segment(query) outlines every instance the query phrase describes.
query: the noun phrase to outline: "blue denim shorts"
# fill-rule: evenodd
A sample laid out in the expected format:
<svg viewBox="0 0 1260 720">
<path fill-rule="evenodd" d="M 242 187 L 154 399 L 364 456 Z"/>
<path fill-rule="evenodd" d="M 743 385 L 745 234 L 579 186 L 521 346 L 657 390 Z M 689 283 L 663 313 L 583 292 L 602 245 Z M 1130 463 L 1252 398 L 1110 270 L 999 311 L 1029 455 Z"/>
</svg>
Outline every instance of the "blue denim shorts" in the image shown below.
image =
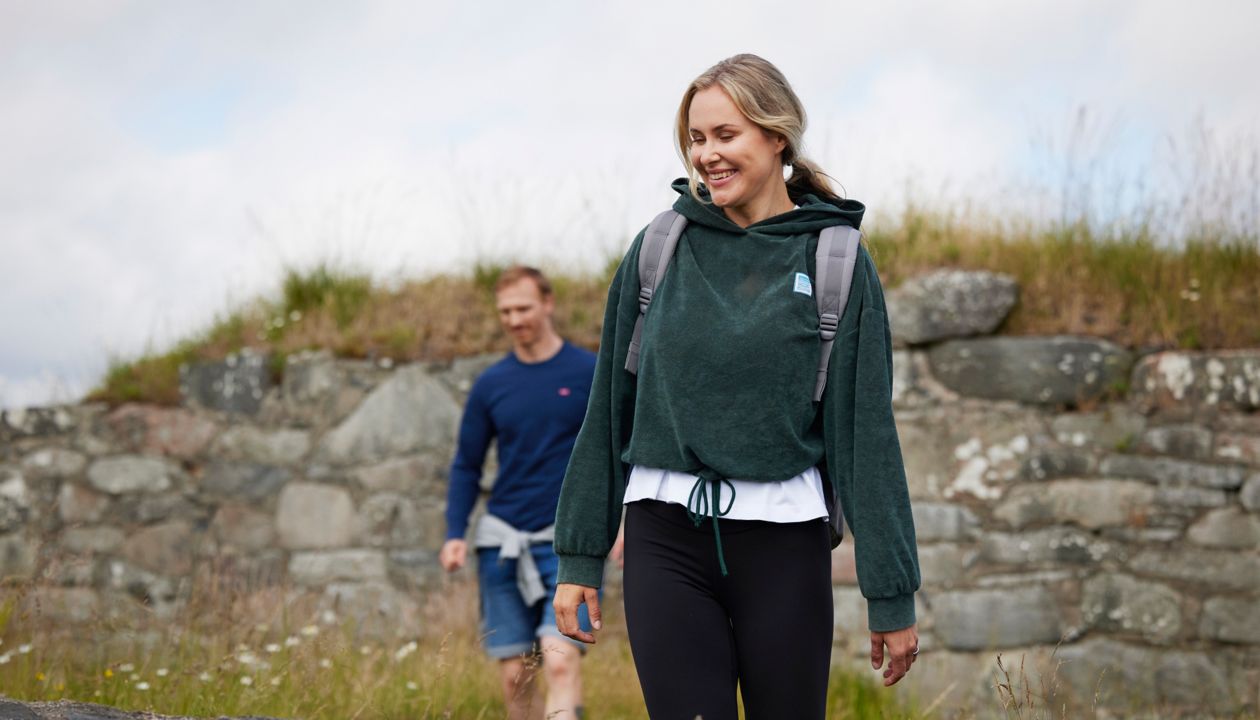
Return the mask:
<svg viewBox="0 0 1260 720">
<path fill-rule="evenodd" d="M 477 548 L 482 641 L 487 654 L 496 659 L 506 659 L 538 651 L 537 640 L 545 636 L 561 638 L 585 652 L 586 644 L 566 637 L 557 630 L 553 605 L 558 567 L 558 558 L 551 543 L 538 543 L 530 547 L 547 595 L 532 606 L 526 605 L 517 586 L 516 571 L 517 559 L 500 561 L 498 548 Z M 591 632 L 588 609 L 584 604 L 579 607 L 579 623 L 582 631 Z"/>
</svg>

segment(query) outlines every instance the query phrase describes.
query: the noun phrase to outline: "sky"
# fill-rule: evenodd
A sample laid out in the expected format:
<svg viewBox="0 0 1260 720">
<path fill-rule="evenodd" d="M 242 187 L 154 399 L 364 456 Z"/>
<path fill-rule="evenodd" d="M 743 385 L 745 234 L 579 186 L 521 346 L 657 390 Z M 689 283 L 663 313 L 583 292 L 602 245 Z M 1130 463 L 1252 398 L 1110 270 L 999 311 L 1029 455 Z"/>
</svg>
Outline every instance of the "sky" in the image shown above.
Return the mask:
<svg viewBox="0 0 1260 720">
<path fill-rule="evenodd" d="M 894 217 L 907 202 L 1045 219 L 1077 209 L 1115 211 L 1136 186 L 1175 196 L 1225 175 L 1254 194 L 1260 105 L 1259 3 L 1206 0 L 1191 6 L 1169 0 L 995 0 L 755 3 L 721 2 L 429 2 L 0 0 L 0 408 L 73 401 L 99 380 L 110 360 L 166 348 L 242 302 L 275 291 L 283 270 L 327 261 L 389 279 L 465 270 L 478 260 L 520 260 L 573 271 L 603 266 L 674 196 L 668 182 L 683 173 L 671 140 L 673 117 L 686 83 L 718 60 L 739 52 L 756 52 L 783 69 L 810 114 L 805 151 L 870 209 L 871 222 Z"/>
</svg>

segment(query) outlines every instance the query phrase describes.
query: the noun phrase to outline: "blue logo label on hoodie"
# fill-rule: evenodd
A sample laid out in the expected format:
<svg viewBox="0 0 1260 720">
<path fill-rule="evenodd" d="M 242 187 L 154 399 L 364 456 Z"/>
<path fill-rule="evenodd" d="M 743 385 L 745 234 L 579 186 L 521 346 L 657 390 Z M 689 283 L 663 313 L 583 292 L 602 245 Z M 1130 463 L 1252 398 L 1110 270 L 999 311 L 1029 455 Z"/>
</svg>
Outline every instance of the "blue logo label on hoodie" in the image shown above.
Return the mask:
<svg viewBox="0 0 1260 720">
<path fill-rule="evenodd" d="M 795 276 L 794 292 L 808 296 L 812 296 L 812 283 L 810 277 L 805 273 L 797 272 Z"/>
</svg>

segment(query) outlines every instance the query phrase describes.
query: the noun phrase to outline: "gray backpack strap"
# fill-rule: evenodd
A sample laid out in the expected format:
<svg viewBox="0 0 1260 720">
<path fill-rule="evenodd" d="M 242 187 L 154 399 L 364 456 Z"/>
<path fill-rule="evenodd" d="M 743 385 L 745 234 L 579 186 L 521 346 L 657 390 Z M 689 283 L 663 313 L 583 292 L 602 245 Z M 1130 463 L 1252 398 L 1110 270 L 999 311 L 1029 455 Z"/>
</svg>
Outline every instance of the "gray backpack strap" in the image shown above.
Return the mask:
<svg viewBox="0 0 1260 720">
<path fill-rule="evenodd" d="M 849 226 L 838 225 L 825 228 L 821 231 L 816 252 L 815 288 L 822 344 L 813 399 L 820 402 L 826 383 L 830 356 L 839 322 L 843 315 L 850 291 L 861 235 L 859 231 Z"/>
<path fill-rule="evenodd" d="M 631 374 L 638 374 L 640 347 L 645 314 L 655 291 L 671 261 L 679 238 L 686 225 L 687 219 L 672 209 L 659 214 L 651 223 L 646 231 L 640 247 L 638 272 L 640 285 L 639 300 L 639 314 L 636 321 L 625 367 Z"/>
</svg>

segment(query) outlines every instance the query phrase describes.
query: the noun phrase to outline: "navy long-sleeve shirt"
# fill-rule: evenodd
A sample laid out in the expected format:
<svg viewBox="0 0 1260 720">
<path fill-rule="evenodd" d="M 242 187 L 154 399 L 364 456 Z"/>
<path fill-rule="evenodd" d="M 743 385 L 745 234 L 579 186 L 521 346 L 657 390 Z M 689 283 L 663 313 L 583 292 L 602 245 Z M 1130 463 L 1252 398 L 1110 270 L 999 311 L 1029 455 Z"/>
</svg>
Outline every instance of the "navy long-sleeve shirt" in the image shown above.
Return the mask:
<svg viewBox="0 0 1260 720">
<path fill-rule="evenodd" d="M 594 354 L 565 342 L 560 351 L 547 361 L 531 364 L 523 363 L 511 352 L 484 372 L 475 383 L 468 398 L 461 424 L 456 456 L 451 467 L 446 509 L 447 539 L 463 538 L 468 530 L 469 517 L 477 498 L 484 461 L 491 440 L 497 441 L 499 471 L 488 500 L 487 511 L 523 531 L 537 531 L 552 524 L 567 463 L 585 415 L 596 359 Z"/>
</svg>

